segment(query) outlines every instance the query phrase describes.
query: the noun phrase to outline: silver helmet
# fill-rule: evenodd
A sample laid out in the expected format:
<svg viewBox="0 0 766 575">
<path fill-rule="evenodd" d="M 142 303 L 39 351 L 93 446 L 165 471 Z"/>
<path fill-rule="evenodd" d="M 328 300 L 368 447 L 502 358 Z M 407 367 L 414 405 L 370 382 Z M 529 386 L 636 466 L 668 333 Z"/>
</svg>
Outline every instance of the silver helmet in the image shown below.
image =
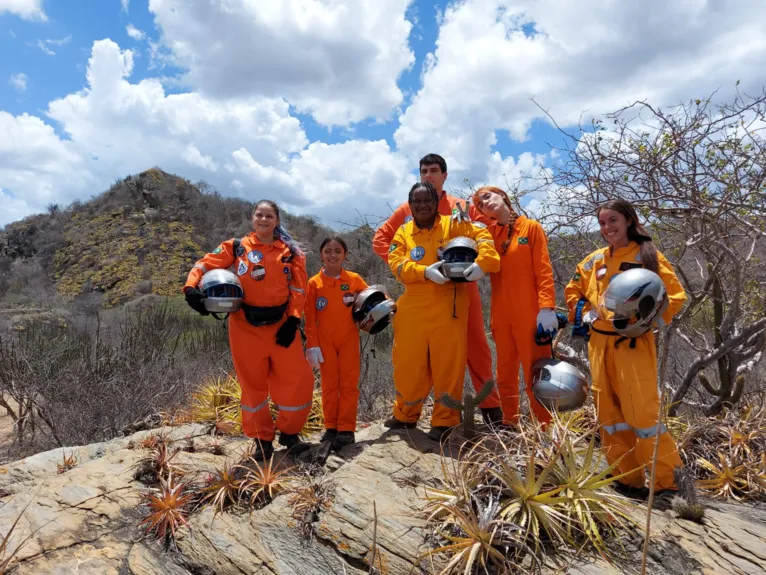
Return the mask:
<svg viewBox="0 0 766 575">
<path fill-rule="evenodd" d="M 570 364 L 553 358 L 544 358 L 536 361 L 532 367 L 532 391 L 539 402 L 548 410 L 563 412 L 575 410 L 583 406 L 588 396 L 588 380 L 577 368 Z"/>
<path fill-rule="evenodd" d="M 600 318 L 611 323 L 615 332 L 626 337 L 637 337 L 650 330 L 653 324 L 667 308 L 669 302 L 665 286 L 661 279 L 655 272 L 642 268 L 632 268 L 614 276 L 600 299 L 597 311 Z"/>
<path fill-rule="evenodd" d="M 463 236 L 451 239 L 443 249 L 441 258 L 444 262 L 440 268 L 444 276 L 456 282 L 463 282 L 467 281 L 463 273 L 475 261 L 478 256 L 477 244 L 474 240 Z"/>
<path fill-rule="evenodd" d="M 237 311 L 241 306 L 244 296 L 244 292 L 238 277 L 233 273 L 225 269 L 215 269 L 205 273 L 201 279 L 198 288 L 205 294 L 204 305 L 208 312 L 215 313 L 231 313 Z"/>
<path fill-rule="evenodd" d="M 359 329 L 370 334 L 375 334 L 383 330 L 390 322 L 396 311 L 396 302 L 388 297 L 386 288 L 381 285 L 372 285 L 360 292 L 357 296 L 353 304 L 352 311 L 352 317 Z"/>
</svg>

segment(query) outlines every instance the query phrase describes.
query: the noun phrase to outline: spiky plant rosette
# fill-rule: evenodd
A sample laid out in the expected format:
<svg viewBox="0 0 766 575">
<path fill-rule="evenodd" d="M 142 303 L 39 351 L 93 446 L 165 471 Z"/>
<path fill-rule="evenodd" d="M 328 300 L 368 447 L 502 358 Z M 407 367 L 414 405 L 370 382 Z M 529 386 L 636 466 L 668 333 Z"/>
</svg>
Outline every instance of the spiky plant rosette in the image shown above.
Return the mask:
<svg viewBox="0 0 766 575">
<path fill-rule="evenodd" d="M 282 467 L 282 459 L 275 461 L 273 454 L 268 461 L 262 461 L 251 458 L 244 460 L 235 466 L 244 475 L 239 488 L 239 498 L 241 502 L 255 509 L 261 508 L 271 502 L 276 496 L 285 491 L 292 485 L 294 468 L 292 466 Z"/>
<path fill-rule="evenodd" d="M 612 553 L 607 542 L 620 539 L 620 534 L 635 528 L 631 503 L 608 487 L 623 476 L 616 471 L 620 460 L 608 465 L 596 443 L 595 424 L 586 419 L 557 417 L 545 428 L 522 422 L 519 433 L 488 435 L 460 456 L 459 460 L 443 461 L 440 486 L 425 488 L 426 504 L 424 510 L 427 522 L 435 527 L 437 538 L 453 542 L 438 548 L 443 553 L 452 553 L 447 565 L 467 565 L 456 555 L 463 552 L 470 541 L 475 553 L 486 561 L 495 556 L 490 547 L 507 557 L 513 556 L 514 564 L 520 560 L 518 553 L 532 551 L 535 562 L 542 553 L 569 548 L 573 551 L 590 550 L 606 557 Z M 501 534 L 502 546 L 495 545 L 489 533 Z"/>
<path fill-rule="evenodd" d="M 189 527 L 187 520 L 193 500 L 195 496 L 188 484 L 178 480 L 171 475 L 166 478 L 160 478 L 160 486 L 142 494 L 142 504 L 145 510 L 144 519 L 139 523 L 139 527 L 147 525 L 143 535 L 154 535 L 166 549 L 175 544 L 176 532 L 183 526 Z"/>
<path fill-rule="evenodd" d="M 744 404 L 721 415 L 696 419 L 681 440 L 679 447 L 687 465 L 698 479 L 697 486 L 708 496 L 739 501 L 754 500 L 766 500 L 766 462 L 763 456 L 766 451 L 766 408 Z"/>
<path fill-rule="evenodd" d="M 241 431 L 240 416 L 241 390 L 237 378 L 230 374 L 225 376 L 214 377 L 207 380 L 194 392 L 190 409 L 191 417 L 194 421 L 204 423 L 211 423 L 226 422 L 232 424 L 238 432 Z"/>
<path fill-rule="evenodd" d="M 190 412 L 190 419 L 196 422 L 212 424 L 211 433 L 231 435 L 241 433 L 241 389 L 235 374 L 230 374 L 224 377 L 214 377 L 207 380 L 196 390 L 192 396 Z M 301 431 L 304 436 L 319 432 L 324 429 L 324 422 L 321 393 L 318 382 L 316 382 L 312 397 L 312 406 L 306 423 Z M 269 406 L 273 419 L 278 418 L 278 410 L 274 402 L 270 401 Z"/>
</svg>

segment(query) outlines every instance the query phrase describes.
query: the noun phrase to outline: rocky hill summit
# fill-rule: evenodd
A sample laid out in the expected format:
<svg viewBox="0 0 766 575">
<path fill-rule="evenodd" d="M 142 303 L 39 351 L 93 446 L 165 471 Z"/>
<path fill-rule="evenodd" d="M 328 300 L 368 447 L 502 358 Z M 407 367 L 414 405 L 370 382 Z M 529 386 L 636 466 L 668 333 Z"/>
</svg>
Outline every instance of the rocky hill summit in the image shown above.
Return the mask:
<svg viewBox="0 0 766 575">
<path fill-rule="evenodd" d="M 135 470 L 159 432 L 164 440 L 185 448 L 179 450 L 174 464 L 199 474 L 215 476 L 232 460 L 240 457 L 248 442 L 241 438 L 214 439 L 203 424 L 188 424 L 170 428 L 142 431 L 123 438 L 73 449 L 55 449 L 7 465 L 0 470 L 0 536 L 7 534 L 17 517 L 21 517 L 7 542 L 6 553 L 26 541 L 16 555 L 16 573 L 173 575 L 194 574 L 291 574 L 309 575 L 383 573 L 389 574 L 438 573 L 446 566 L 446 556 L 429 555 L 434 536 L 424 511 L 426 487 L 437 485 L 445 469 L 456 461 L 450 451 L 463 441 L 455 432 L 443 458 L 436 443 L 428 440 L 421 429 L 395 433 L 376 423 L 358 432 L 358 443 L 328 457 L 320 479 L 311 478 L 317 467 L 304 463 L 298 472 L 294 460 L 277 451 L 278 467 L 290 467 L 308 483 L 276 495 L 269 503 L 246 512 L 229 508 L 217 513 L 218 502 L 189 517 L 188 524 L 177 529 L 174 545 L 166 550 L 152 538 L 144 537 L 146 524 L 139 527 L 148 489 Z M 648 572 L 659 574 L 730 574 L 753 575 L 766 573 L 766 509 L 710 501 L 701 524 L 681 519 L 671 510 L 653 512 Z M 591 552 L 547 554 L 541 573 L 599 574 L 639 572 L 642 542 L 641 529 L 637 527 L 609 545 L 622 547 L 621 559 L 611 563 Z M 306 485 L 321 485 L 324 496 L 311 512 L 301 514 Z M 633 508 L 637 523 L 643 524 L 645 507 Z"/>
</svg>

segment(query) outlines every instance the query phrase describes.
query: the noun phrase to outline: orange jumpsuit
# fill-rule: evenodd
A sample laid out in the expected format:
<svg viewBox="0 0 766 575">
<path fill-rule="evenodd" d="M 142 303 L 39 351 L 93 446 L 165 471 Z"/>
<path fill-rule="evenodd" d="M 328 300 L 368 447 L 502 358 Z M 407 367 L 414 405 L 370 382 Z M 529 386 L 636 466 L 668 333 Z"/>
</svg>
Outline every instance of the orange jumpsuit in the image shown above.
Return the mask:
<svg viewBox="0 0 766 575">
<path fill-rule="evenodd" d="M 552 267 L 549 256 L 545 232 L 539 223 L 524 216 L 518 216 L 510 229 L 492 220 L 488 227 L 495 241 L 495 246 L 501 258 L 501 267 L 499 272 L 491 274 L 492 291 L 491 300 L 491 327 L 497 350 L 497 381 L 505 423 L 516 424 L 519 418 L 519 364 L 523 368 L 526 390 L 532 412 L 540 422 L 548 423 L 551 419 L 551 413 L 537 401 L 531 389 L 532 364 L 539 359 L 551 357 L 550 346 L 538 346 L 534 340 L 537 329 L 537 316 L 541 308 L 555 308 L 555 290 Z"/>
<path fill-rule="evenodd" d="M 485 273 L 498 271 L 500 262 L 491 237 L 486 228 L 467 223 L 452 222 L 450 216 L 438 216 L 432 230 L 417 228 L 413 220 L 401 226 L 394 236 L 390 249 L 388 263 L 396 278 L 405 285 L 405 292 L 397 302 L 397 312 L 394 318 L 394 338 L 393 357 L 396 397 L 393 412 L 396 419 L 405 422 L 417 422 L 424 402 L 433 386 L 435 402 L 431 422 L 432 427 L 441 426 L 450 427 L 460 423 L 460 413 L 444 405 L 440 400 L 444 392 L 461 402 L 465 375 L 467 348 L 468 298 L 469 284 L 452 282 L 441 285 L 424 278 L 426 267 L 440 260 L 439 250 L 451 239 L 460 236 L 470 237 L 478 243 L 479 255 L 475 261 Z"/>
<path fill-rule="evenodd" d="M 196 287 L 204 273 L 212 269 L 233 267 L 244 289 L 244 303 L 252 306 L 267 307 L 278 306 L 288 302 L 285 314 L 277 323 L 255 327 L 248 322 L 242 309 L 230 315 L 228 321 L 229 342 L 234 366 L 242 392 L 241 405 L 243 430 L 246 436 L 271 442 L 274 438 L 276 427 L 268 407 L 269 394 L 278 408 L 276 428 L 287 434 L 298 434 L 304 426 L 312 405 L 313 391 L 313 373 L 304 355 L 299 333 L 288 349 L 276 344 L 276 332 L 288 316 L 301 317 L 304 307 L 307 278 L 304 255 L 292 255 L 289 248 L 280 239 L 266 245 L 260 242 L 254 232 L 241 240 L 239 252 L 235 254 L 233 240 L 224 241 L 219 247 L 199 260 L 190 272 L 184 287 Z"/>
<path fill-rule="evenodd" d="M 657 358 L 654 335 L 651 330 L 635 339 L 635 346 L 631 347 L 631 340 L 621 341 L 618 336 L 602 334 L 596 330 L 614 332 L 613 326 L 601 319 L 597 319 L 590 330 L 589 359 L 603 448 L 610 463 L 624 456 L 616 471 L 630 474 L 619 481 L 634 488 L 646 486 L 645 469 L 650 470 L 658 424 L 659 397 L 657 381 Z M 570 321 L 574 321 L 575 306 L 581 298 L 586 297 L 583 315 L 590 309 L 595 309 L 610 280 L 619 273 L 632 267 L 641 267 L 640 249 L 638 243 L 630 242 L 629 246 L 611 251 L 610 246 L 593 252 L 578 265 L 576 272 L 566 287 L 565 296 L 570 312 Z M 673 469 L 682 465 L 674 440 L 663 423 L 659 422 L 661 431 L 656 476 L 655 489 L 676 489 Z M 658 251 L 659 272 L 668 293 L 669 305 L 661 318 L 668 325 L 686 300 L 686 294 L 667 259 Z"/>
<path fill-rule="evenodd" d="M 359 331 L 351 316 L 351 307 L 357 294 L 369 286 L 358 274 L 343 269 L 338 279 L 325 275 L 324 270 L 309 279 L 305 313 L 306 348 L 319 347 L 324 358 L 320 366 L 323 408 L 326 429 L 335 429 L 339 431 L 355 431 L 359 392 L 358 386 L 360 373 L 360 340 Z"/>
<path fill-rule="evenodd" d="M 486 381 L 493 378 L 492 361 L 491 353 L 487 340 L 481 299 L 478 287 L 473 281 L 468 287 L 469 308 L 467 330 L 470 349 L 467 360 L 468 367 L 472 382 L 477 393 L 482 389 Z M 373 249 L 384 261 L 388 262 L 390 245 L 397 230 L 404 224 L 412 220 L 411 211 L 408 203 L 403 203 L 394 212 L 377 230 L 373 239 Z M 442 215 L 448 215 L 452 214 L 460 200 L 456 197 L 443 193 L 438 206 L 438 213 Z M 489 396 L 480 404 L 480 408 L 495 408 L 500 406 L 500 402 L 497 389 L 493 388 Z M 480 215 L 474 206 L 470 204 L 469 215 L 473 221 Z"/>
</svg>

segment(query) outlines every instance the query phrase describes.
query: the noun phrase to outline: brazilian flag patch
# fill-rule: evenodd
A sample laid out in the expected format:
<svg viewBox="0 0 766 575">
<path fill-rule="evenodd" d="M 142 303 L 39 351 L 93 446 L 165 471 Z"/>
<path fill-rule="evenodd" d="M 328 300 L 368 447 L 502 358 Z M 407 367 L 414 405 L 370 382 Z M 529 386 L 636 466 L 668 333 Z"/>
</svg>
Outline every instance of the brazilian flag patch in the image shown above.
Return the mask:
<svg viewBox="0 0 766 575">
<path fill-rule="evenodd" d="M 223 250 L 222 246 L 218 246 L 212 253 L 214 254 L 218 254 L 222 252 Z"/>
<path fill-rule="evenodd" d="M 348 291 L 350 289 L 348 284 L 342 284 L 341 286 L 341 290 L 344 291 Z"/>
<path fill-rule="evenodd" d="M 572 281 L 578 281 L 581 279 L 581 275 L 579 273 L 575 273 L 572 278 Z"/>
<path fill-rule="evenodd" d="M 518 240 L 518 244 L 521 245 L 527 245 L 529 242 L 528 237 L 519 237 Z"/>
<path fill-rule="evenodd" d="M 393 252 L 397 247 L 397 244 L 393 243 L 390 245 L 389 252 L 389 253 Z"/>
</svg>

